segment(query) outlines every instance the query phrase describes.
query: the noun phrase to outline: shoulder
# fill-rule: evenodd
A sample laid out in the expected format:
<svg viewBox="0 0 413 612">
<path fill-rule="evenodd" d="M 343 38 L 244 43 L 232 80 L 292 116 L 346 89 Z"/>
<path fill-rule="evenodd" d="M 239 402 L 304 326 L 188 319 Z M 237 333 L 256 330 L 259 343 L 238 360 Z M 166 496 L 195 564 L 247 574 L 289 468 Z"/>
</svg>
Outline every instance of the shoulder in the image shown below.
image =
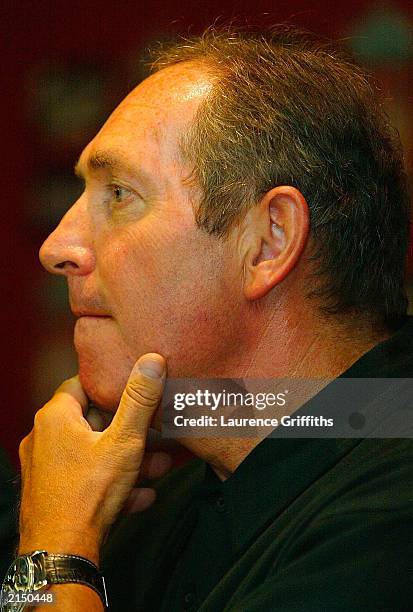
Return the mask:
<svg viewBox="0 0 413 612">
<path fill-rule="evenodd" d="M 394 510 L 413 504 L 413 439 L 390 438 L 392 439 L 363 439 L 335 466 L 327 473 L 324 485 L 327 494 L 331 492 L 332 496 L 326 509 L 328 515 L 328 508 L 340 507 L 343 511 L 360 510 L 373 512 L 380 510 Z"/>
<path fill-rule="evenodd" d="M 381 610 L 407 611 L 411 609 L 411 572 L 413 565 L 413 550 L 411 546 L 413 527 L 413 441 L 399 439 L 377 440 L 361 440 L 349 453 L 297 498 L 283 514 L 262 535 L 265 541 L 262 554 L 255 557 L 254 572 L 262 577 L 257 581 L 246 577 L 243 587 L 232 600 L 227 610 L 243 609 L 247 612 L 276 608 L 281 612 L 305 609 L 309 612 L 327 609 L 335 612 L 361 609 L 371 612 Z"/>
<path fill-rule="evenodd" d="M 404 544 L 403 537 L 406 529 L 413 529 L 413 439 L 365 439 L 359 441 L 352 449 L 296 499 L 287 511 L 284 520 L 297 524 L 305 523 L 306 527 L 299 530 L 302 537 L 311 536 L 313 532 L 322 531 L 322 540 L 326 540 L 334 535 L 333 540 L 348 539 L 351 532 L 355 534 L 358 530 L 360 538 L 368 537 L 368 533 L 387 525 L 395 537 L 398 533 L 400 545 Z M 331 525 L 334 534 L 328 532 L 327 525 Z M 393 545 L 397 547 L 397 537 Z"/>
</svg>

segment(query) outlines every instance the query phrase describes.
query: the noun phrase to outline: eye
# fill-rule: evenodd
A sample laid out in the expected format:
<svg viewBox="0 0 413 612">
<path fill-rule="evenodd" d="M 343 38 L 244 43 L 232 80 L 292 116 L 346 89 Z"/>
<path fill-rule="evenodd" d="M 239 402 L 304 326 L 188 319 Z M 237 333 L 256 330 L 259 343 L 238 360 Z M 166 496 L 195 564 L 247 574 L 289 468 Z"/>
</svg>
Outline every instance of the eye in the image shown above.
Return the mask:
<svg viewBox="0 0 413 612">
<path fill-rule="evenodd" d="M 138 192 L 135 191 L 132 187 L 126 186 L 120 182 L 113 182 L 105 184 L 105 195 L 102 203 L 107 214 L 111 215 L 114 218 L 125 219 L 125 214 L 128 219 L 130 215 L 135 216 L 141 213 L 144 207 L 143 200 Z"/>
<path fill-rule="evenodd" d="M 131 194 L 130 190 L 120 185 L 114 184 L 115 185 L 111 185 L 111 190 L 113 198 L 114 203 L 119 204 L 123 203 Z"/>
</svg>

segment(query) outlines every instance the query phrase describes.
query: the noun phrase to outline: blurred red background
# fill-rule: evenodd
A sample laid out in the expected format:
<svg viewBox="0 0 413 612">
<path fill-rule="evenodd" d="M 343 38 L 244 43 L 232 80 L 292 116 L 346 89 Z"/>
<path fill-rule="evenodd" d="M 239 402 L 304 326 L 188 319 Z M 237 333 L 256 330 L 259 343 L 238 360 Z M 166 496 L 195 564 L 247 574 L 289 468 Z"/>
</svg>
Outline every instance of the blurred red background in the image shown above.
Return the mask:
<svg viewBox="0 0 413 612">
<path fill-rule="evenodd" d="M 226 19 L 237 16 L 255 23 L 271 24 L 286 21 L 329 37 L 342 39 L 376 75 L 388 96 L 389 111 L 401 133 L 410 173 L 413 159 L 413 122 L 410 117 L 413 65 L 413 3 L 409 0 L 400 0 L 390 3 L 365 0 L 315 0 L 246 1 L 235 3 L 217 0 L 201 4 L 185 0 L 122 2 L 75 1 L 57 2 L 38 1 L 3 2 L 0 15 L 2 72 L 1 104 L 3 167 L 0 234 L 2 273 L 0 277 L 2 300 L 4 352 L 0 374 L 2 391 L 0 442 L 15 462 L 19 440 L 30 430 L 34 411 L 46 401 L 57 384 L 77 370 L 71 343 L 72 320 L 68 311 L 64 286 L 56 279 L 49 279 L 36 259 L 39 246 L 69 205 L 76 192 L 72 177 L 72 167 L 82 148 L 120 99 L 140 78 L 139 54 L 148 42 L 176 33 L 198 32 L 218 18 Z"/>
</svg>

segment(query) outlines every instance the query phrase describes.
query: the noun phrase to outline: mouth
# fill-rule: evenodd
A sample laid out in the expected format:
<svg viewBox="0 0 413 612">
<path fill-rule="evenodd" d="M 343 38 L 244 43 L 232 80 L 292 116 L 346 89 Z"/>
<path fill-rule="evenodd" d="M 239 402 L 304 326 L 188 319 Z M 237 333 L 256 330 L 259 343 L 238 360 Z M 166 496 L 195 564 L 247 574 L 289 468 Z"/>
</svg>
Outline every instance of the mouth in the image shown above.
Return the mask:
<svg viewBox="0 0 413 612">
<path fill-rule="evenodd" d="M 108 316 L 100 315 L 94 315 L 84 314 L 86 315 L 81 315 L 76 317 L 75 322 L 77 324 L 81 324 L 81 322 L 87 323 L 86 322 L 94 323 L 98 324 L 107 321 L 113 320 L 112 317 Z"/>
<path fill-rule="evenodd" d="M 106 319 L 111 318 L 111 316 L 106 314 L 100 313 L 91 312 L 83 311 L 72 310 L 72 314 L 77 318 L 87 318 Z"/>
<path fill-rule="evenodd" d="M 99 315 L 87 314 L 83 314 L 81 315 L 74 315 L 78 318 L 91 318 L 102 319 L 106 319 L 111 318 L 110 316 L 106 315 Z"/>
</svg>

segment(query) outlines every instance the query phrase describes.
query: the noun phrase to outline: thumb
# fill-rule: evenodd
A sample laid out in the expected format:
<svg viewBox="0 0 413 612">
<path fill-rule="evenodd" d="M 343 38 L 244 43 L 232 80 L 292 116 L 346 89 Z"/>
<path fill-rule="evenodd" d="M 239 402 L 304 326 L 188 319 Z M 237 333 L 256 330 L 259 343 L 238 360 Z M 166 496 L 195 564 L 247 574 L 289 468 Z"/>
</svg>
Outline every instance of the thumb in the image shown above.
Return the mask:
<svg viewBox="0 0 413 612">
<path fill-rule="evenodd" d="M 141 437 L 144 441 L 153 415 L 160 402 L 164 385 L 166 373 L 166 364 L 164 359 L 161 355 L 154 353 L 148 353 L 139 358 L 132 370 L 122 396 L 116 413 L 107 431 L 111 430 L 111 433 L 124 438 L 131 435 Z"/>
</svg>

